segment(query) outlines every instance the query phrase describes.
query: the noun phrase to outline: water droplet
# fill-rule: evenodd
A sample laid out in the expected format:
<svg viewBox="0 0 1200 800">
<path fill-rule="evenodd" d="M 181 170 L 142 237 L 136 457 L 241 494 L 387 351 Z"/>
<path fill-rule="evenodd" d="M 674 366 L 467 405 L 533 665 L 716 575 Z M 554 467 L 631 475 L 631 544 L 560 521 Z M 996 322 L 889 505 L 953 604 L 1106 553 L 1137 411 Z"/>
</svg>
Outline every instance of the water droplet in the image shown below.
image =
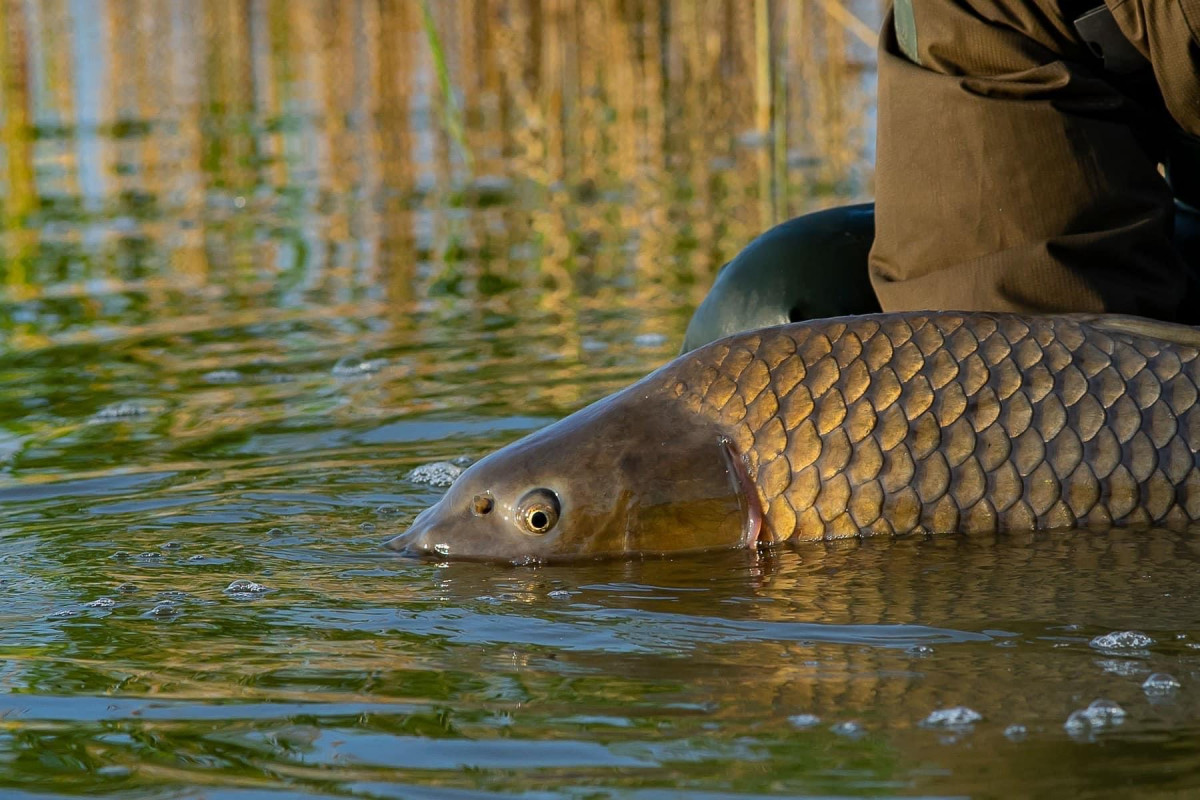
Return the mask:
<svg viewBox="0 0 1200 800">
<path fill-rule="evenodd" d="M 332 370 L 333 375 L 340 377 L 354 377 L 374 374 L 380 371 L 386 364 L 386 359 L 366 359 L 355 356 L 344 356 L 336 362 Z"/>
<path fill-rule="evenodd" d="M 1152 673 L 1142 684 L 1143 691 L 1148 695 L 1155 696 L 1163 696 L 1172 694 L 1182 687 L 1181 682 L 1172 675 L 1165 673 Z"/>
<path fill-rule="evenodd" d="M 922 727 L 954 729 L 967 729 L 983 719 L 982 715 L 970 708 L 963 706 L 958 706 L 934 710 L 920 723 Z"/>
<path fill-rule="evenodd" d="M 1142 649 L 1154 644 L 1154 639 L 1142 632 L 1129 630 L 1113 632 L 1093 638 L 1090 642 L 1091 647 L 1103 650 L 1119 650 Z"/>
<path fill-rule="evenodd" d="M 440 461 L 421 465 L 411 470 L 405 475 L 405 479 L 414 483 L 428 485 L 441 488 L 448 487 L 460 476 L 465 469 L 450 462 Z"/>
<path fill-rule="evenodd" d="M 791 716 L 787 719 L 794 727 L 801 728 L 810 728 L 820 723 L 820 718 L 812 714 L 805 713 Z"/>
<path fill-rule="evenodd" d="M 1028 732 L 1026 726 L 1019 724 L 1011 724 L 1005 728 L 1003 735 L 1007 738 L 1013 741 L 1021 741 L 1026 738 Z"/>
</svg>

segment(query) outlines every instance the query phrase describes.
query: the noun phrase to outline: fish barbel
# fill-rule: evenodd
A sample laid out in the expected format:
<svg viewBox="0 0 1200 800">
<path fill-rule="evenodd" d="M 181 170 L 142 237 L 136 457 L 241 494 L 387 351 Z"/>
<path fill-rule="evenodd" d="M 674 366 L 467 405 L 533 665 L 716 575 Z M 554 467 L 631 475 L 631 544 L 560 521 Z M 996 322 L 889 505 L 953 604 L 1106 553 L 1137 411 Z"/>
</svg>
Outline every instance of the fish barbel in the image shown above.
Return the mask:
<svg viewBox="0 0 1200 800">
<path fill-rule="evenodd" d="M 1111 315 L 1025 316 L 1005 313 L 929 312 L 879 314 L 802 322 L 735 335 L 681 356 L 635 384 L 482 459 L 459 477 L 442 499 L 387 545 L 408 553 L 521 562 L 629 554 L 653 554 L 863 536 L 1156 526 L 1181 529 L 1200 519 L 1200 329 L 1137 318 Z"/>
</svg>

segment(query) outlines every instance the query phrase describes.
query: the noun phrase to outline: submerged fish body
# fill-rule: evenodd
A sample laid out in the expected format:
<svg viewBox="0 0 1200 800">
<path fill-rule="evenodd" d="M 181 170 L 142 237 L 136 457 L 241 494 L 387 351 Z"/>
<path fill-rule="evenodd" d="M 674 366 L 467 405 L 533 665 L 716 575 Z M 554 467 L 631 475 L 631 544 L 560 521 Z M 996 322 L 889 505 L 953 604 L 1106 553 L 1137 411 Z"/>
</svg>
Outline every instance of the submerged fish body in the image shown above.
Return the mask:
<svg viewBox="0 0 1200 800">
<path fill-rule="evenodd" d="M 805 322 L 736 335 L 683 355 L 630 387 L 489 456 L 467 470 L 442 499 L 387 545 L 406 552 L 519 561 L 641 553 L 658 553 L 873 535 L 1155 526 L 1182 528 L 1200 519 L 1200 329 L 1111 315 L 1022 316 L 1009 313 L 885 313 Z"/>
</svg>

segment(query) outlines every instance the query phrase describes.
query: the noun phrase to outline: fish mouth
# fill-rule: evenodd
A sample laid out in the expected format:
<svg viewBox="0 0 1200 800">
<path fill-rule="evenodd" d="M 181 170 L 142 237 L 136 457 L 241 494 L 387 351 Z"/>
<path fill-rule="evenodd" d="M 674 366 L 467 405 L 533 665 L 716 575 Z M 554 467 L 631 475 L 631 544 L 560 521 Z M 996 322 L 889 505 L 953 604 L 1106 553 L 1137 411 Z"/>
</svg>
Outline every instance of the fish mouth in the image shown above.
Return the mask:
<svg viewBox="0 0 1200 800">
<path fill-rule="evenodd" d="M 408 529 L 383 543 L 384 548 L 394 551 L 403 556 L 413 558 L 420 558 L 435 555 L 447 555 L 449 551 L 448 545 L 442 545 L 432 544 L 430 535 L 433 528 L 430 517 L 435 507 L 430 507 L 421 512 L 413 521 Z"/>
</svg>

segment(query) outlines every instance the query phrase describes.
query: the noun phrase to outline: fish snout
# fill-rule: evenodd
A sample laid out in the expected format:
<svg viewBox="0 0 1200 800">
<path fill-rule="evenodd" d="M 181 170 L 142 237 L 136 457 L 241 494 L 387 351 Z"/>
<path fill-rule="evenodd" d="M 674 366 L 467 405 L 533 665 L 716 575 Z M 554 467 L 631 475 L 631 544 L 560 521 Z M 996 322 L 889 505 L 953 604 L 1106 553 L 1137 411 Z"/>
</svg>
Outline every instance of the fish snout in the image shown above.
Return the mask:
<svg viewBox="0 0 1200 800">
<path fill-rule="evenodd" d="M 431 516 L 432 508 L 427 508 L 414 519 L 407 530 L 384 542 L 383 546 L 404 556 L 417 557 L 432 555 L 441 552 L 432 538 L 433 527 Z"/>
</svg>

